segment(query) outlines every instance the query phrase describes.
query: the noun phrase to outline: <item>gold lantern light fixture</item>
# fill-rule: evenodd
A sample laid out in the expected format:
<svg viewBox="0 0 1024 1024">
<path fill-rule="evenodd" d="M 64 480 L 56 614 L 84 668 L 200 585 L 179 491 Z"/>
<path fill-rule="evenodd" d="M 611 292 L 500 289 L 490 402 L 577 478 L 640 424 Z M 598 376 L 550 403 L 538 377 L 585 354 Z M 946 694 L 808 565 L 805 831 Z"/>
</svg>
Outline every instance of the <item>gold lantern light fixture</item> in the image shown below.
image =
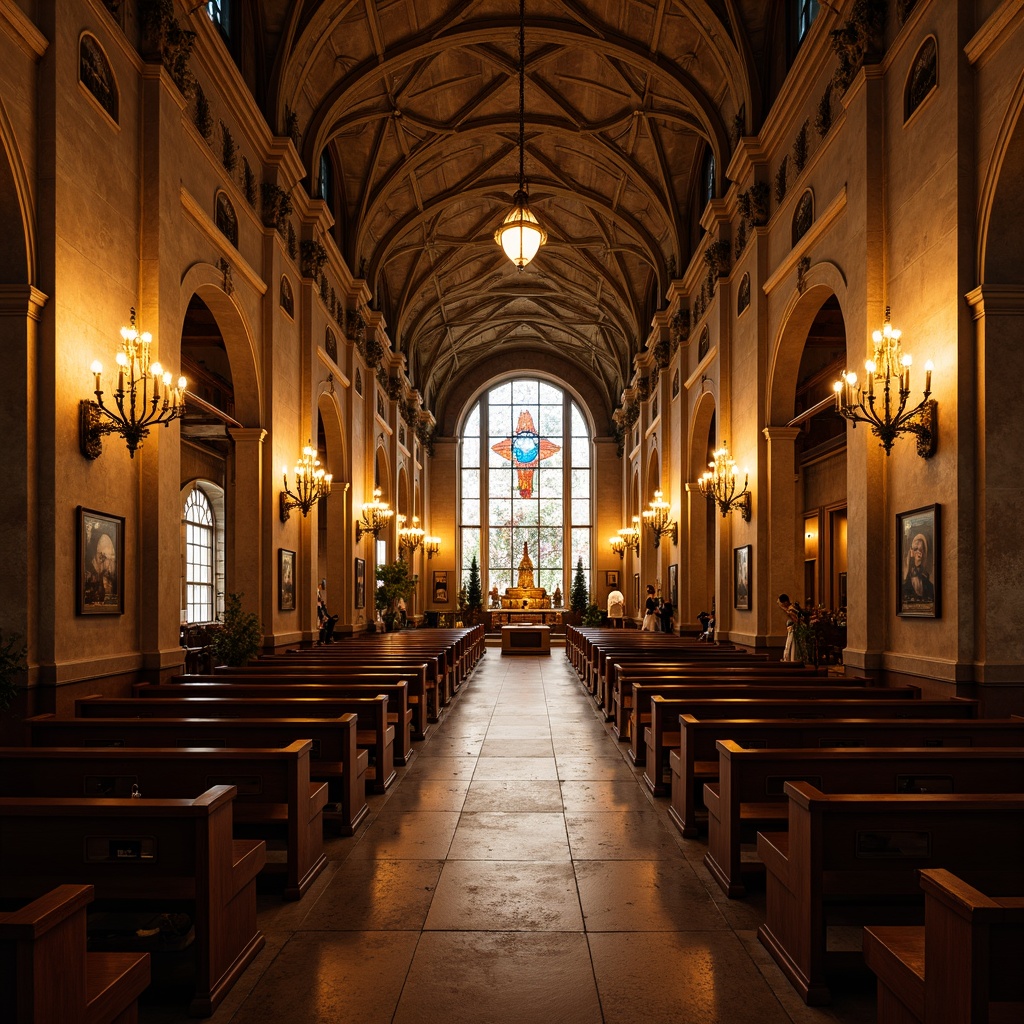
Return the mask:
<svg viewBox="0 0 1024 1024">
<path fill-rule="evenodd" d="M 80 446 L 83 455 L 89 459 L 96 459 L 102 453 L 102 435 L 117 433 L 125 440 L 131 459 L 155 426 L 168 424 L 184 414 L 187 380 L 181 375 L 177 380 L 156 361 L 151 361 L 152 335 L 148 332 L 140 332 L 136 325 L 136 311 L 134 307 L 130 310 L 130 325 L 121 328 L 122 345 L 116 356 L 118 370 L 117 387 L 112 393 L 113 408 L 105 404 L 102 383 L 103 366 L 98 360 L 92 363 L 95 400 L 81 400 L 79 408 Z"/>
<path fill-rule="evenodd" d="M 749 522 L 751 518 L 751 494 L 748 488 L 749 473 L 744 469 L 744 480 L 741 489 L 738 483 L 739 471 L 736 462 L 729 453 L 727 442 L 723 441 L 722 447 L 714 452 L 708 469 L 698 481 L 698 488 L 707 499 L 716 503 L 724 519 L 733 511 L 740 510 L 742 520 Z"/>
<path fill-rule="evenodd" d="M 424 536 L 423 544 L 427 554 L 428 560 L 439 554 L 441 546 L 441 541 L 439 537 L 431 535 Z"/>
<path fill-rule="evenodd" d="M 865 383 L 861 385 L 855 372 L 846 372 L 834 384 L 837 412 L 856 426 L 858 422 L 868 423 L 888 456 L 897 437 L 907 432 L 917 437 L 917 454 L 926 459 L 935 453 L 937 441 L 937 403 L 930 398 L 933 367 L 931 361 L 925 362 L 925 385 L 921 401 L 909 409 L 911 355 L 903 351 L 901 345 L 902 331 L 891 326 L 890 309 L 887 305 L 883 329 L 873 332 L 874 355 L 865 362 Z"/>
<path fill-rule="evenodd" d="M 395 514 L 386 501 L 381 501 L 382 490 L 378 487 L 374 489 L 372 502 L 364 503 L 361 507 L 361 518 L 356 524 L 356 543 L 360 542 L 364 535 L 372 534 L 376 541 L 380 532 L 391 520 Z"/>
<path fill-rule="evenodd" d="M 301 456 L 294 466 L 294 490 L 289 488 L 287 467 L 282 467 L 283 490 L 280 494 L 280 517 L 282 522 L 286 522 L 290 517 L 290 509 L 298 509 L 305 518 L 320 498 L 328 496 L 331 492 L 333 476 L 322 467 L 316 450 L 309 442 L 304 448 Z"/>
<path fill-rule="evenodd" d="M 659 547 L 661 537 L 670 536 L 673 544 L 677 544 L 677 522 L 670 518 L 670 503 L 664 500 L 662 490 L 655 490 L 653 498 L 649 501 L 647 509 L 643 510 L 642 517 L 643 524 L 652 532 L 654 548 Z"/>
<path fill-rule="evenodd" d="M 519 130 L 518 146 L 519 164 L 518 187 L 513 197 L 513 207 L 495 233 L 495 240 L 520 271 L 532 260 L 547 239 L 546 233 L 529 207 L 525 170 L 525 0 L 520 0 L 519 57 Z"/>
</svg>

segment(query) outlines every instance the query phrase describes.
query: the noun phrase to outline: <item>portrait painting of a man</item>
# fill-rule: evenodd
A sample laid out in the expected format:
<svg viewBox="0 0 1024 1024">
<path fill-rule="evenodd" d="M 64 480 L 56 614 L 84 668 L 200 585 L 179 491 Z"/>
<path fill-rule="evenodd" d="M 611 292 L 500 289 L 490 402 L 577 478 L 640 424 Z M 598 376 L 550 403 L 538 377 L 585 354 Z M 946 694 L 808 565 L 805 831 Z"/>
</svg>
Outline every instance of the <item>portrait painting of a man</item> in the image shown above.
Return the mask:
<svg viewBox="0 0 1024 1024">
<path fill-rule="evenodd" d="M 123 583 L 124 577 L 123 553 L 124 543 L 124 518 L 78 507 L 78 577 L 77 612 L 81 614 L 122 614 L 124 605 Z"/>
<path fill-rule="evenodd" d="M 897 515 L 899 579 L 897 597 L 897 613 L 903 616 L 918 617 L 939 617 L 939 568 L 938 555 L 939 505 Z"/>
</svg>

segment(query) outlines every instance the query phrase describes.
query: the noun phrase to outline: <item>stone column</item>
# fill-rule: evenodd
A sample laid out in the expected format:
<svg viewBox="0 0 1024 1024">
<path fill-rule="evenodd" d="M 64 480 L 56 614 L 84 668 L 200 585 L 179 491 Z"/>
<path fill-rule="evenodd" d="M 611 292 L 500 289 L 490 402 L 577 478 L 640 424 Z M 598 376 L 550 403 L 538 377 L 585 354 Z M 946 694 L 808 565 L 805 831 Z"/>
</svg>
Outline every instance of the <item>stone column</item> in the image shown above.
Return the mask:
<svg viewBox="0 0 1024 1024">
<path fill-rule="evenodd" d="M 233 524 L 226 573 L 231 591 L 243 594 L 242 607 L 259 615 L 262 623 L 271 624 L 276 606 L 272 574 L 264 581 L 263 565 L 273 566 L 271 547 L 275 530 L 262 530 L 263 518 L 262 484 L 263 444 L 268 432 L 262 427 L 249 428 L 228 428 L 233 441 L 234 469 L 228 494 L 229 521 Z"/>
<path fill-rule="evenodd" d="M 762 431 L 767 443 L 767 459 L 766 472 L 758 476 L 766 482 L 767 492 L 758 503 L 767 527 L 761 537 L 762 553 L 755 552 L 754 585 L 758 596 L 759 630 L 767 639 L 770 646 L 785 646 L 785 619 L 775 606 L 779 594 L 786 593 L 797 600 L 802 586 L 803 549 L 801 542 L 802 510 L 797 507 L 795 441 L 800 432 L 799 428 L 784 426 L 766 426 Z"/>
<path fill-rule="evenodd" d="M 677 621 L 681 627 L 692 629 L 701 627 L 696 616 L 702 611 L 711 612 L 711 599 L 714 594 L 714 580 L 709 580 L 708 567 L 708 499 L 699 491 L 697 483 L 684 483 L 683 515 L 685 522 L 683 533 L 686 545 L 685 556 L 686 573 L 680 583 L 680 607 L 677 611 Z"/>
</svg>

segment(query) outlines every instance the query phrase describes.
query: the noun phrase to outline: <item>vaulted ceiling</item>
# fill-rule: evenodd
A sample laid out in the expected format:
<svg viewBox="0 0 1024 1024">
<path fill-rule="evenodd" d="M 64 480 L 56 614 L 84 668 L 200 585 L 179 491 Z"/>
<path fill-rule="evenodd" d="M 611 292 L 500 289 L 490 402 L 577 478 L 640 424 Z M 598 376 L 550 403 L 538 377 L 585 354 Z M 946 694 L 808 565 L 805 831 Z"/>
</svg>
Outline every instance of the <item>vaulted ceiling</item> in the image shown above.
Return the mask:
<svg viewBox="0 0 1024 1024">
<path fill-rule="evenodd" d="M 645 343 L 654 311 L 664 306 L 666 289 L 691 258 L 701 165 L 709 146 L 721 171 L 729 156 L 729 131 L 738 113 L 748 123 L 760 116 L 765 40 L 771 37 L 779 3 L 750 0 L 526 0 L 525 166 L 532 209 L 548 232 L 548 243 L 526 269 L 518 272 L 493 240 L 518 184 L 518 0 L 261 0 L 261 28 L 268 69 L 268 118 L 280 127 L 290 111 L 298 116 L 306 167 L 316 168 L 325 146 L 335 168 L 336 239 L 353 270 L 366 280 L 396 349 L 405 354 L 410 376 L 432 409 L 497 353 L 527 368 L 540 353 L 586 376 L 611 413 L 632 373 L 632 359 Z"/>
</svg>

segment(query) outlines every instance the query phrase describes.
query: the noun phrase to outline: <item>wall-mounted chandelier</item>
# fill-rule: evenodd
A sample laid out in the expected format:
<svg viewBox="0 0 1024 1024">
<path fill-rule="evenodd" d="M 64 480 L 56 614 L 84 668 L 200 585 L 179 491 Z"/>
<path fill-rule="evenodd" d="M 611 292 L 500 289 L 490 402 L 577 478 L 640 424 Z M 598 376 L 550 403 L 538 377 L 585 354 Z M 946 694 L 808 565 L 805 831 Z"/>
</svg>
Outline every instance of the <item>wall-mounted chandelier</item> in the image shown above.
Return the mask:
<svg viewBox="0 0 1024 1024">
<path fill-rule="evenodd" d="M 369 532 L 376 540 L 380 532 L 390 521 L 394 514 L 394 510 L 389 507 L 387 502 L 381 502 L 381 490 L 378 486 L 373 493 L 373 501 L 361 505 L 361 520 L 356 522 L 356 539 L 357 543 Z"/>
<path fill-rule="evenodd" d="M 911 409 L 906 408 L 910 393 L 910 371 L 912 356 L 901 349 L 901 331 L 891 327 L 890 308 L 886 306 L 884 328 L 873 332 L 874 353 L 872 358 L 865 362 L 866 380 L 862 387 L 855 372 L 847 372 L 834 385 L 837 412 L 855 425 L 859 422 L 868 423 L 888 456 L 897 437 L 904 433 L 914 433 L 917 438 L 917 454 L 928 459 L 936 451 L 937 403 L 930 399 L 933 364 L 929 360 L 925 365 L 925 386 L 921 401 Z"/>
<path fill-rule="evenodd" d="M 176 387 L 172 383 L 174 377 L 157 362 L 150 362 L 152 335 L 148 332 L 138 332 L 136 325 L 136 311 L 134 307 L 130 310 L 130 325 L 121 328 L 122 345 L 116 356 L 118 383 L 112 394 L 116 409 L 107 408 L 101 383 L 103 368 L 98 360 L 90 364 L 95 382 L 95 400 L 81 400 L 79 409 L 80 447 L 85 458 L 94 459 L 101 455 L 103 434 L 116 433 L 123 437 L 132 459 L 153 426 L 166 425 L 184 413 L 187 380 L 178 376 Z"/>
<path fill-rule="evenodd" d="M 441 542 L 440 538 L 432 535 L 424 536 L 424 548 L 427 554 L 428 560 L 440 552 Z"/>
<path fill-rule="evenodd" d="M 282 522 L 286 522 L 290 517 L 290 509 L 297 508 L 305 518 L 318 500 L 330 494 L 333 476 L 322 467 L 315 448 L 309 443 L 304 448 L 301 457 L 294 466 L 295 490 L 289 489 L 287 471 L 287 467 L 282 468 L 284 490 L 280 494 L 280 517 Z"/>
<path fill-rule="evenodd" d="M 512 262 L 521 270 L 532 260 L 547 239 L 547 235 L 530 209 L 525 174 L 525 0 L 520 0 L 519 61 L 519 173 L 517 190 L 513 197 L 513 207 L 495 233 L 495 239 Z"/>
<path fill-rule="evenodd" d="M 397 518 L 399 545 L 412 553 L 424 542 L 425 532 L 420 526 L 419 516 L 412 516 L 412 525 L 406 527 L 407 517 L 400 514 Z"/>
<path fill-rule="evenodd" d="M 622 560 L 627 550 L 632 550 L 634 554 L 639 554 L 640 538 L 640 516 L 633 515 L 631 526 L 620 528 L 617 532 L 616 536 L 609 538 L 609 544 L 613 553 L 618 555 Z"/>
<path fill-rule="evenodd" d="M 661 536 L 671 536 L 673 544 L 677 544 L 677 523 L 669 517 L 671 504 L 663 500 L 662 490 L 655 490 L 653 498 L 649 501 L 648 508 L 642 511 L 643 524 L 653 533 L 653 543 L 655 548 L 659 547 Z"/>
<path fill-rule="evenodd" d="M 722 447 L 714 452 L 708 469 L 698 481 L 698 487 L 701 493 L 717 504 L 724 519 L 730 512 L 739 509 L 743 520 L 749 522 L 751 518 L 751 495 L 747 487 L 749 475 L 745 469 L 742 489 L 738 489 L 738 467 L 729 452 L 727 443 L 723 441 Z"/>
</svg>

